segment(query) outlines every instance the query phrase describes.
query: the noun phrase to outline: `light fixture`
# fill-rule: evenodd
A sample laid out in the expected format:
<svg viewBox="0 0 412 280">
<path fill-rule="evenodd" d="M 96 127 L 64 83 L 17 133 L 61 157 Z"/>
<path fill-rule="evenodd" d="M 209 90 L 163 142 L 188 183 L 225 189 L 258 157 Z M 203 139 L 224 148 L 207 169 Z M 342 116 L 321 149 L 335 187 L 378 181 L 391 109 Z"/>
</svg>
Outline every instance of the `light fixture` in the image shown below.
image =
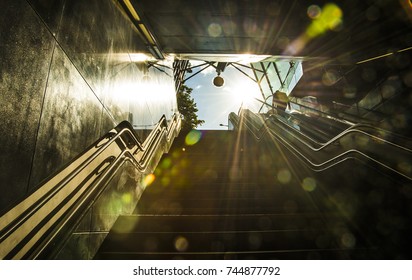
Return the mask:
<svg viewBox="0 0 412 280">
<path fill-rule="evenodd" d="M 220 78 L 220 70 L 219 72 L 218 70 L 217 75 L 213 80 L 213 84 L 217 87 L 222 87 L 224 84 L 224 80 L 221 76 Z"/>
<path fill-rule="evenodd" d="M 142 39 L 144 40 L 149 52 L 151 53 L 153 57 L 159 60 L 165 59 L 160 47 L 153 33 L 143 21 L 143 20 L 139 15 L 133 4 L 128 0 L 123 0 L 123 2 L 120 2 L 123 7 L 128 14 L 133 23 Z"/>
</svg>

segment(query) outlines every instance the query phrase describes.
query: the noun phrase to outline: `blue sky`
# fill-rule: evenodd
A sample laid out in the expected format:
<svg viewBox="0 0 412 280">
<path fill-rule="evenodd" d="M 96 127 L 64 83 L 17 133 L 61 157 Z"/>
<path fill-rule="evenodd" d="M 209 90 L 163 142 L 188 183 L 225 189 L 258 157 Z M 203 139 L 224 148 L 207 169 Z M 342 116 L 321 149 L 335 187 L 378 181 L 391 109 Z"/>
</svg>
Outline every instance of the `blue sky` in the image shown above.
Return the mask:
<svg viewBox="0 0 412 280">
<path fill-rule="evenodd" d="M 227 129 L 227 127 L 220 126 L 220 124 L 228 125 L 228 115 L 232 112 L 237 113 L 242 104 L 244 106 L 256 111 L 260 108 L 260 103 L 254 100 L 254 97 L 262 99 L 258 85 L 256 83 L 232 66 L 229 66 L 219 75 L 225 79 L 225 84 L 219 88 L 213 85 L 213 78 L 217 76 L 216 71 L 213 67 L 209 67 L 200 73 L 185 82 L 188 87 L 193 88 L 192 96 L 197 104 L 199 119 L 205 120 L 205 123 L 196 129 Z M 195 68 L 192 73 L 196 73 L 201 68 Z M 243 71 L 248 70 L 242 68 Z"/>
</svg>

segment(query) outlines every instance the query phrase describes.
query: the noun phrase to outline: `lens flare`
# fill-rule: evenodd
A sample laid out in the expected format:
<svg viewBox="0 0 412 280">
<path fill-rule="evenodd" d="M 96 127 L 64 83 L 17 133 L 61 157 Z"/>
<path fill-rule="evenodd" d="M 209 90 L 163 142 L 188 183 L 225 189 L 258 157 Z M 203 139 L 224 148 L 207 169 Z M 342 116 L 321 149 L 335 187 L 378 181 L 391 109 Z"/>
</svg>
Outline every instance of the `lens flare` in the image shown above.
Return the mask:
<svg viewBox="0 0 412 280">
<path fill-rule="evenodd" d="M 284 52 L 285 55 L 296 55 L 301 52 L 308 43 L 312 40 L 322 35 L 328 31 L 340 31 L 343 26 L 343 12 L 340 7 L 332 3 L 328 3 L 319 11 L 318 7 L 313 5 L 309 7 L 307 11 L 308 15 L 312 20 L 311 24 L 307 28 L 301 35 L 290 43 L 286 48 Z"/>
<path fill-rule="evenodd" d="M 315 190 L 316 188 L 316 183 L 315 179 L 311 178 L 312 177 L 308 177 L 304 179 L 302 183 L 302 188 L 306 191 L 311 192 Z"/>
<path fill-rule="evenodd" d="M 319 36 L 329 30 L 335 30 L 342 22 L 343 12 L 336 4 L 331 3 L 327 3 L 323 8 L 319 16 L 314 19 L 306 31 L 306 35 L 311 38 L 315 38 L 315 37 Z"/>
<path fill-rule="evenodd" d="M 130 193 L 126 193 L 122 195 L 122 199 L 123 203 L 128 204 L 132 202 L 132 195 Z"/>
<path fill-rule="evenodd" d="M 155 181 L 155 175 L 153 174 L 148 174 L 148 175 L 144 177 L 143 182 L 142 184 L 144 188 L 145 188 L 150 185 Z"/>
<path fill-rule="evenodd" d="M 280 169 L 277 175 L 277 179 L 283 184 L 286 184 L 290 182 L 292 177 L 292 176 L 289 170 L 285 169 Z"/>
<path fill-rule="evenodd" d="M 192 146 L 199 142 L 202 136 L 202 133 L 200 131 L 196 130 L 192 130 L 186 135 L 185 140 L 186 145 Z"/>
<path fill-rule="evenodd" d="M 165 176 L 166 177 L 162 177 L 161 182 L 162 185 L 165 186 L 169 186 L 169 185 L 171 181 L 171 180 L 170 178 Z"/>
<path fill-rule="evenodd" d="M 218 37 L 222 35 L 222 28 L 220 24 L 216 23 L 211 23 L 208 27 L 208 34 L 212 37 Z"/>
<path fill-rule="evenodd" d="M 189 242 L 188 241 L 185 237 L 181 236 L 178 236 L 175 240 L 174 245 L 176 250 L 180 252 L 183 252 L 187 250 L 189 246 Z"/>
<path fill-rule="evenodd" d="M 312 5 L 310 6 L 309 6 L 307 10 L 307 15 L 308 13 L 309 18 L 314 19 L 318 18 L 321 14 L 321 8 L 317 5 Z"/>
<path fill-rule="evenodd" d="M 342 245 L 347 248 L 352 248 L 354 247 L 356 243 L 356 239 L 353 235 L 352 233 L 346 232 L 341 236 L 341 240 L 340 240 Z"/>
<path fill-rule="evenodd" d="M 166 169 L 170 168 L 172 164 L 172 162 L 170 158 L 166 158 L 161 162 L 160 166 L 161 168 Z"/>
</svg>

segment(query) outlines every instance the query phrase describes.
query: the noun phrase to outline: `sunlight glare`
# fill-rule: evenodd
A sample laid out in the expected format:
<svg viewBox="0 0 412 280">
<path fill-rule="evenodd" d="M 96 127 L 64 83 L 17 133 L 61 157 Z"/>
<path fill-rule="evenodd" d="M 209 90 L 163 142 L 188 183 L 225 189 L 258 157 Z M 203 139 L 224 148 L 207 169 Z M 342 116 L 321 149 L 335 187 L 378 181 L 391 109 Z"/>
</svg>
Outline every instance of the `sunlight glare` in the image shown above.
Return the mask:
<svg viewBox="0 0 412 280">
<path fill-rule="evenodd" d="M 253 107 L 251 106 L 256 103 L 256 98 L 261 98 L 261 96 L 258 85 L 254 82 L 248 79 L 246 79 L 242 77 L 242 79 L 237 80 L 231 91 L 232 97 L 242 103 L 243 108 Z"/>
</svg>

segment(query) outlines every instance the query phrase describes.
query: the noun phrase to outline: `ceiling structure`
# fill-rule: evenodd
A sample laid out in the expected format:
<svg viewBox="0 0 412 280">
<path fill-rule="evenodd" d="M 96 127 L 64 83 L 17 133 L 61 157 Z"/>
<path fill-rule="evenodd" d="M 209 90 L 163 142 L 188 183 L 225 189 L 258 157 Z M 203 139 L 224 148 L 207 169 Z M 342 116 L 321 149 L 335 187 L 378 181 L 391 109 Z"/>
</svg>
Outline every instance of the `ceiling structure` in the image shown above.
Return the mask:
<svg viewBox="0 0 412 280">
<path fill-rule="evenodd" d="M 150 53 L 159 60 L 171 54 L 180 59 L 191 59 L 232 62 L 247 58 L 256 63 L 260 60 L 272 61 L 285 60 L 302 62 L 304 74 L 290 95 L 297 97 L 313 96 L 326 103 L 337 101 L 344 104 L 352 104 L 358 102 L 382 83 L 396 75 L 410 69 L 412 46 L 412 4 L 410 0 L 349 0 L 332 2 L 321 0 L 308 1 L 298 0 L 131 0 L 118 0 L 140 33 Z"/>
<path fill-rule="evenodd" d="M 142 20 L 155 37 L 162 53 L 195 54 L 248 54 L 271 55 L 288 55 L 314 57 L 330 57 L 346 59 L 355 62 L 386 53 L 390 50 L 400 50 L 411 46 L 411 21 L 408 17 L 408 8 L 404 8 L 399 0 L 364 1 L 346 0 L 338 4 L 332 4 L 328 1 L 266 0 L 138 0 L 129 1 L 135 8 Z M 303 35 L 324 7 L 328 5 L 335 5 L 330 12 L 341 18 L 336 24 L 328 22 L 333 26 L 309 41 L 304 47 L 297 51 L 288 50 L 288 46 Z"/>
</svg>

